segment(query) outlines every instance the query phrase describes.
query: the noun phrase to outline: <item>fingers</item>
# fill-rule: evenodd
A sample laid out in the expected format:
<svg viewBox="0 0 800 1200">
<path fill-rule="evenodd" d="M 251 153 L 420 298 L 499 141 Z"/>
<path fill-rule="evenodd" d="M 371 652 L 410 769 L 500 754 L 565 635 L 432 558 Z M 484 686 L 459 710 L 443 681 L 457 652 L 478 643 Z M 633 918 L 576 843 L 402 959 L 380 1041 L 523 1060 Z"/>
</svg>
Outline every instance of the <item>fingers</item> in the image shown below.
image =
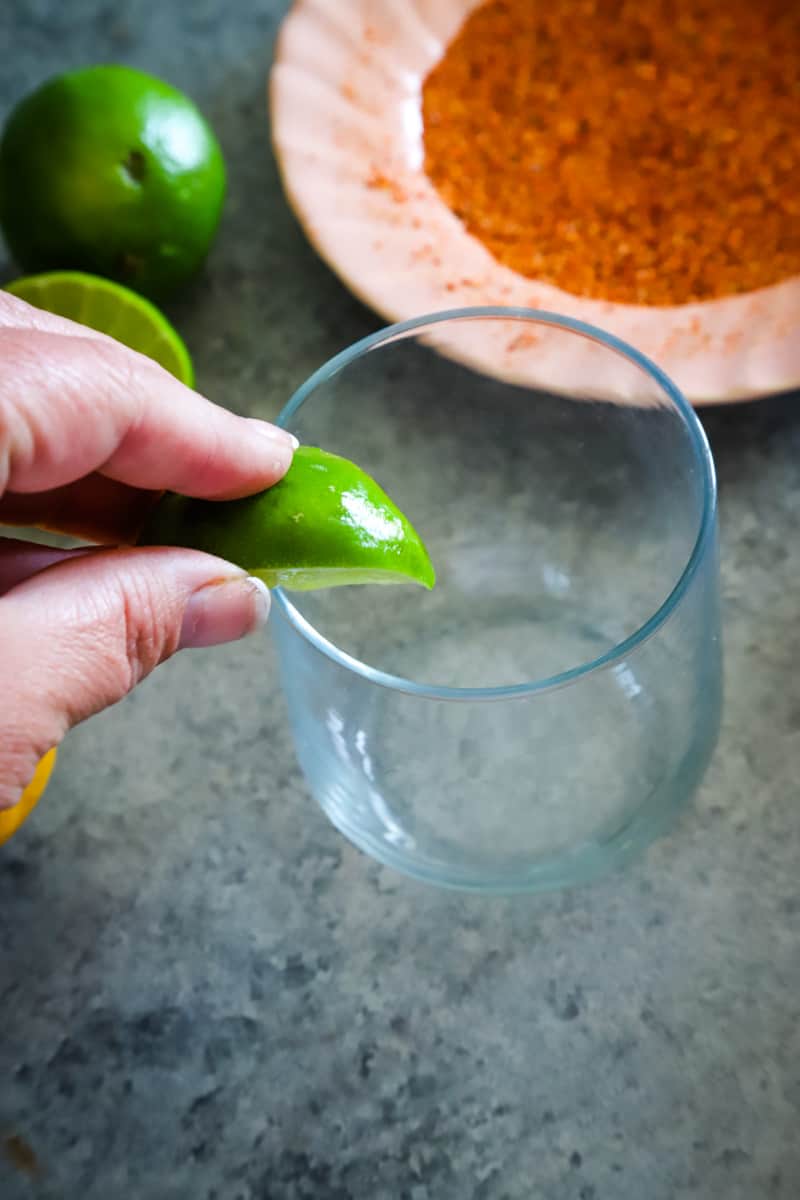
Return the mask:
<svg viewBox="0 0 800 1200">
<path fill-rule="evenodd" d="M 92 329 L 36 307 L 0 289 L 0 327 L 31 329 L 71 336 L 76 335 L 108 340 L 107 336 Z"/>
<path fill-rule="evenodd" d="M 60 549 L 12 538 L 0 538 L 0 597 L 15 586 L 50 566 L 70 558 L 89 552 L 88 548 Z"/>
<path fill-rule="evenodd" d="M 134 542 L 149 510 L 162 493 L 146 492 L 95 473 L 73 483 L 38 493 L 8 492 L 0 498 L 0 521 L 8 525 L 21 525 L 41 528 L 74 535 L 96 542 L 116 545 Z"/>
<path fill-rule="evenodd" d="M 35 329 L 0 328 L 0 492 L 30 493 L 60 487 L 97 471 L 121 483 L 148 490 L 168 489 L 205 498 L 231 498 L 251 493 L 279 480 L 291 464 L 293 441 L 288 434 L 267 423 L 236 416 L 192 392 L 154 362 L 106 338 L 70 336 Z"/>
<path fill-rule="evenodd" d="M 60 562 L 19 584 L 0 598 L 0 794 L 0 809 L 16 803 L 38 760 L 72 726 L 122 698 L 131 688 L 178 649 L 211 645 L 241 637 L 263 625 L 269 610 L 269 595 L 264 586 L 225 562 L 193 551 L 160 549 L 91 552 Z"/>
</svg>

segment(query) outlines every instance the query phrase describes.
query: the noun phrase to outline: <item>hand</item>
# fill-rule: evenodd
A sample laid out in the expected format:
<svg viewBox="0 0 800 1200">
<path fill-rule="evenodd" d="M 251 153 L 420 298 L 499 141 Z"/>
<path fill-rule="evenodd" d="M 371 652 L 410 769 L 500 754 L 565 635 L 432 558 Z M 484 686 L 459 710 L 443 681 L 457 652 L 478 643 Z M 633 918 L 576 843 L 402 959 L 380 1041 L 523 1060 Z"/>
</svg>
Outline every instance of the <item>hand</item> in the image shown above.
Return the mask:
<svg viewBox="0 0 800 1200">
<path fill-rule="evenodd" d="M 235 498 L 276 483 L 289 467 L 295 439 L 265 422 L 238 417 L 198 396 L 150 360 L 97 333 L 38 310 L 0 292 L 0 523 L 42 526 L 116 547 L 132 542 L 155 496 L 164 488 L 209 499 Z M 0 810 L 16 803 L 42 755 L 75 724 L 119 700 L 160 663 L 182 648 L 212 645 L 243 636 L 264 624 L 270 607 L 267 588 L 232 565 L 200 552 L 166 548 L 56 549 L 0 537 Z"/>
</svg>

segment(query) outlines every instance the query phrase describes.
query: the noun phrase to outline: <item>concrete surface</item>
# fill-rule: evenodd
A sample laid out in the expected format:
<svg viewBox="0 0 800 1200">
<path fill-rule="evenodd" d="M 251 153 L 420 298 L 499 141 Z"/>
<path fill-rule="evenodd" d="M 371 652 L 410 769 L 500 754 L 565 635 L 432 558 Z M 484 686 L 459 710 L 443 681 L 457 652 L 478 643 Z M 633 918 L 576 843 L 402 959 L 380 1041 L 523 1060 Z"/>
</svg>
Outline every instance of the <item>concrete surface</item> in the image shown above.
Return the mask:
<svg viewBox="0 0 800 1200">
<path fill-rule="evenodd" d="M 728 696 L 721 745 L 704 787 L 675 830 L 626 873 L 587 890 L 539 899 L 489 902 L 425 889 L 373 864 L 343 842 L 309 800 L 295 765 L 268 641 L 179 657 L 118 708 L 78 730 L 66 743 L 46 804 L 0 856 L 0 1197 L 12 1200 L 534 1200 L 795 1200 L 800 1176 L 800 814 L 797 783 L 800 746 L 798 583 L 800 576 L 800 418 L 796 395 L 708 416 L 721 479 Z M 124 61 L 161 74 L 194 94 L 219 132 L 230 167 L 230 196 L 222 232 L 201 285 L 173 311 L 196 359 L 200 387 L 237 410 L 270 417 L 314 367 L 379 323 L 349 296 L 309 249 L 282 199 L 268 144 L 263 82 L 283 2 L 212 3 L 6 0 L 0 8 L 1 111 L 54 70 L 100 60 Z"/>
</svg>

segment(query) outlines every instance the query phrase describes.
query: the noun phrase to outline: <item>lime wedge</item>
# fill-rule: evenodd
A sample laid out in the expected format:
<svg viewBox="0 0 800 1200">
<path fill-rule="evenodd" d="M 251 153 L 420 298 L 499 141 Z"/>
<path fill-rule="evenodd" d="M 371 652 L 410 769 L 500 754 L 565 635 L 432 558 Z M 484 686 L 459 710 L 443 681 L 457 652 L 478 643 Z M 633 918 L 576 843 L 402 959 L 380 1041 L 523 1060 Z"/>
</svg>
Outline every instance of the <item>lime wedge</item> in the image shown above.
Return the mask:
<svg viewBox="0 0 800 1200">
<path fill-rule="evenodd" d="M 302 446 L 295 452 L 293 463 L 285 477 L 274 486 L 256 495 L 233 501 L 204 501 L 167 493 L 152 510 L 138 543 L 142 545 L 170 545 L 199 549 L 233 562 L 271 585 L 294 590 L 306 590 L 354 584 L 396 584 L 414 582 L 431 589 L 436 577 L 428 553 L 409 521 L 373 479 L 348 460 L 313 447 Z"/>
<path fill-rule="evenodd" d="M 183 341 L 161 312 L 147 300 L 123 286 L 97 276 L 71 271 L 62 271 L 22 277 L 6 285 L 5 290 L 39 308 L 67 318 L 106 334 L 135 350 L 153 359 L 188 386 L 194 386 L 194 373 L 190 357 Z"/>
</svg>

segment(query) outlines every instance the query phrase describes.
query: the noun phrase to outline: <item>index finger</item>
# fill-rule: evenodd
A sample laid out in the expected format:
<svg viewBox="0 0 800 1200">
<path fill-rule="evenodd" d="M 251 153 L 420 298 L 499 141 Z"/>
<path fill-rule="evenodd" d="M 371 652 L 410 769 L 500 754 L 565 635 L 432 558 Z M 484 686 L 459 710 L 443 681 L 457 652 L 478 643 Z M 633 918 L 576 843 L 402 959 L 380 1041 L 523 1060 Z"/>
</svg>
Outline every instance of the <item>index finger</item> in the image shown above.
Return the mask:
<svg viewBox="0 0 800 1200">
<path fill-rule="evenodd" d="M 108 339 L 108 335 L 40 308 L 4 290 L 0 290 L 0 327 L 31 329 L 62 334 L 71 336 L 80 335 L 96 339 Z"/>
<path fill-rule="evenodd" d="M 289 434 L 265 422 L 234 415 L 187 388 L 156 363 L 108 338 L 87 336 L 75 325 L 75 337 L 40 329 L 0 328 L 0 495 L 7 489 L 26 494 L 62 486 L 96 471 L 125 484 L 150 490 L 167 489 L 198 497 L 219 499 L 239 497 L 269 486 L 282 477 L 290 465 L 295 441 Z"/>
</svg>

